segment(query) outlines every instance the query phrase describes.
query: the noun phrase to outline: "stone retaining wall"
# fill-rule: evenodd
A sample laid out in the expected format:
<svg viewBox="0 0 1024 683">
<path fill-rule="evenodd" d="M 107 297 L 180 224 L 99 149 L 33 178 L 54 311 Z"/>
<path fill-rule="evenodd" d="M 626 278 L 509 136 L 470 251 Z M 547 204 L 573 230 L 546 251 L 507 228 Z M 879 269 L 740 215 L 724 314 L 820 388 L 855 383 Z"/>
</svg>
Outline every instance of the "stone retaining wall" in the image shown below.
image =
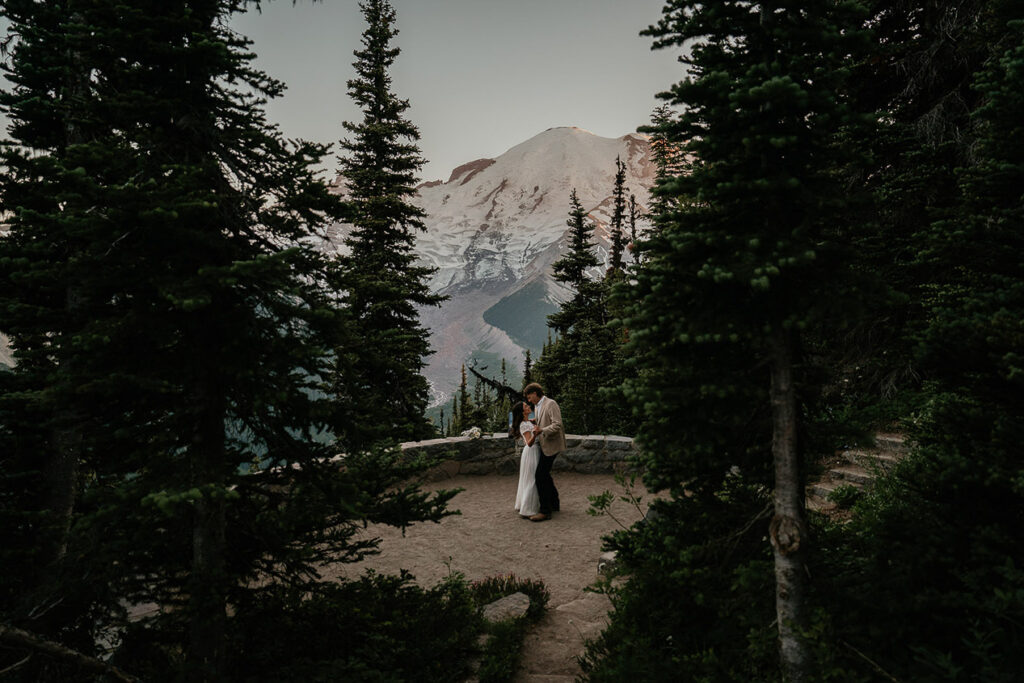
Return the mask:
<svg viewBox="0 0 1024 683">
<path fill-rule="evenodd" d="M 516 443 L 504 434 L 497 433 L 476 439 L 465 437 L 452 437 L 400 444 L 403 451 L 420 451 L 427 455 L 443 458 L 444 462 L 427 473 L 428 479 L 442 479 L 461 474 L 518 474 L 522 442 Z M 612 473 L 628 467 L 627 459 L 636 453 L 636 446 L 630 437 L 595 435 L 566 435 L 567 451 L 555 460 L 553 470 L 586 473 Z"/>
</svg>

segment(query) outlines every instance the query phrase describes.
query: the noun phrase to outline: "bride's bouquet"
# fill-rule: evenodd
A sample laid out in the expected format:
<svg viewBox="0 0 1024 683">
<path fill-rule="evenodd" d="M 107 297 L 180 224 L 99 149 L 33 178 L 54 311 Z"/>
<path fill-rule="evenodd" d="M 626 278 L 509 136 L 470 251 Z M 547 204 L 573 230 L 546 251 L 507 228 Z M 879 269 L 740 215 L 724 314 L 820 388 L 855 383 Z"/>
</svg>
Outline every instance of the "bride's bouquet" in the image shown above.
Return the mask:
<svg viewBox="0 0 1024 683">
<path fill-rule="evenodd" d="M 478 427 L 474 426 L 474 427 L 461 432 L 460 436 L 465 437 L 472 439 L 478 439 L 482 438 L 482 430 Z"/>
</svg>

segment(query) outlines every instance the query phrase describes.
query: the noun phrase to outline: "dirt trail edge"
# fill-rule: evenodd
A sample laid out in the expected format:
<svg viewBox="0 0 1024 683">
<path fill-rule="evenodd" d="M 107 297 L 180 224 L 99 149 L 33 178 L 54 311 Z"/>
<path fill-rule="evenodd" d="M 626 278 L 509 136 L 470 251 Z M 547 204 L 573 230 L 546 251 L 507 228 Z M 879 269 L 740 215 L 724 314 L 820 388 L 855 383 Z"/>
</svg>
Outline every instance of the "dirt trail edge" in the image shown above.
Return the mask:
<svg viewBox="0 0 1024 683">
<path fill-rule="evenodd" d="M 548 521 L 536 523 L 521 519 L 513 508 L 517 480 L 515 476 L 459 476 L 424 486 L 424 490 L 463 488 L 450 505 L 462 513 L 437 523 L 420 523 L 408 529 L 404 538 L 399 531 L 385 527 L 370 527 L 368 533 L 382 538 L 381 553 L 358 564 L 328 569 L 326 575 L 356 575 L 368 568 L 390 573 L 406 568 L 422 586 L 432 586 L 451 572 L 460 572 L 471 581 L 502 574 L 541 579 L 552 593 L 547 612 L 541 622 L 528 634 L 524 644 L 522 666 L 516 681 L 523 683 L 572 681 L 580 672 L 576 657 L 584 651 L 584 640 L 596 637 L 606 624 L 609 603 L 606 597 L 583 590 L 598 578 L 597 564 L 601 553 L 601 537 L 620 527 L 611 518 L 589 516 L 587 496 L 609 490 L 617 494 L 623 493 L 611 475 L 590 475 L 554 472 L 554 478 L 560 494 L 561 511 Z M 616 499 L 611 511 L 625 525 L 633 524 L 642 515 L 634 508 Z M 645 495 L 642 507 L 650 500 Z"/>
</svg>

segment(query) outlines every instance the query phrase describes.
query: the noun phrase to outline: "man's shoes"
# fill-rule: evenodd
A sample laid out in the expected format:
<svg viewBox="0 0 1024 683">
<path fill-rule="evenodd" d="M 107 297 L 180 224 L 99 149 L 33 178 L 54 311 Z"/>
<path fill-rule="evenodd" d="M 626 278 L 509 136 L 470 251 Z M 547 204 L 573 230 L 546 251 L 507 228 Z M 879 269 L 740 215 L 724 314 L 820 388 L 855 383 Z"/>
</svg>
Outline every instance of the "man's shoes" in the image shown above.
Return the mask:
<svg viewBox="0 0 1024 683">
<path fill-rule="evenodd" d="M 544 521 L 550 519 L 550 515 L 541 513 L 539 513 L 530 517 L 529 516 L 529 520 L 533 522 L 539 522 Z"/>
</svg>

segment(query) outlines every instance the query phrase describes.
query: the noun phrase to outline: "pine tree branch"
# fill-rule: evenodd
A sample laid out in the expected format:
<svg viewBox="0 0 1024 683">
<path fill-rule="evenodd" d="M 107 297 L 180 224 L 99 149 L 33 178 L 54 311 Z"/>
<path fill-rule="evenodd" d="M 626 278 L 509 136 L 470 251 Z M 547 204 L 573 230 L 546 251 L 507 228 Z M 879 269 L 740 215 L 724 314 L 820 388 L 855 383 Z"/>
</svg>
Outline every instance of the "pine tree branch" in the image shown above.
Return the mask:
<svg viewBox="0 0 1024 683">
<path fill-rule="evenodd" d="M 83 654 L 58 643 L 43 638 L 18 628 L 0 624 L 0 641 L 14 646 L 25 647 L 29 648 L 47 656 L 74 664 L 85 670 L 106 674 L 126 683 L 135 683 L 137 679 L 123 672 L 119 669 L 100 660 Z M 19 666 L 24 662 L 20 662 L 15 666 Z"/>
<path fill-rule="evenodd" d="M 31 653 L 19 661 L 1 670 L 0 671 L 0 676 L 15 670 L 22 666 L 30 660 L 32 656 Z"/>
<path fill-rule="evenodd" d="M 867 662 L 880 674 L 894 683 L 900 683 L 899 680 L 887 672 L 875 662 L 848 642 L 842 640 L 842 644 Z"/>
<path fill-rule="evenodd" d="M 466 368 L 475 376 L 489 386 L 499 392 L 499 394 L 505 394 L 514 401 L 522 401 L 523 397 L 521 391 L 503 384 L 497 381 L 484 376 L 471 367 Z"/>
</svg>

